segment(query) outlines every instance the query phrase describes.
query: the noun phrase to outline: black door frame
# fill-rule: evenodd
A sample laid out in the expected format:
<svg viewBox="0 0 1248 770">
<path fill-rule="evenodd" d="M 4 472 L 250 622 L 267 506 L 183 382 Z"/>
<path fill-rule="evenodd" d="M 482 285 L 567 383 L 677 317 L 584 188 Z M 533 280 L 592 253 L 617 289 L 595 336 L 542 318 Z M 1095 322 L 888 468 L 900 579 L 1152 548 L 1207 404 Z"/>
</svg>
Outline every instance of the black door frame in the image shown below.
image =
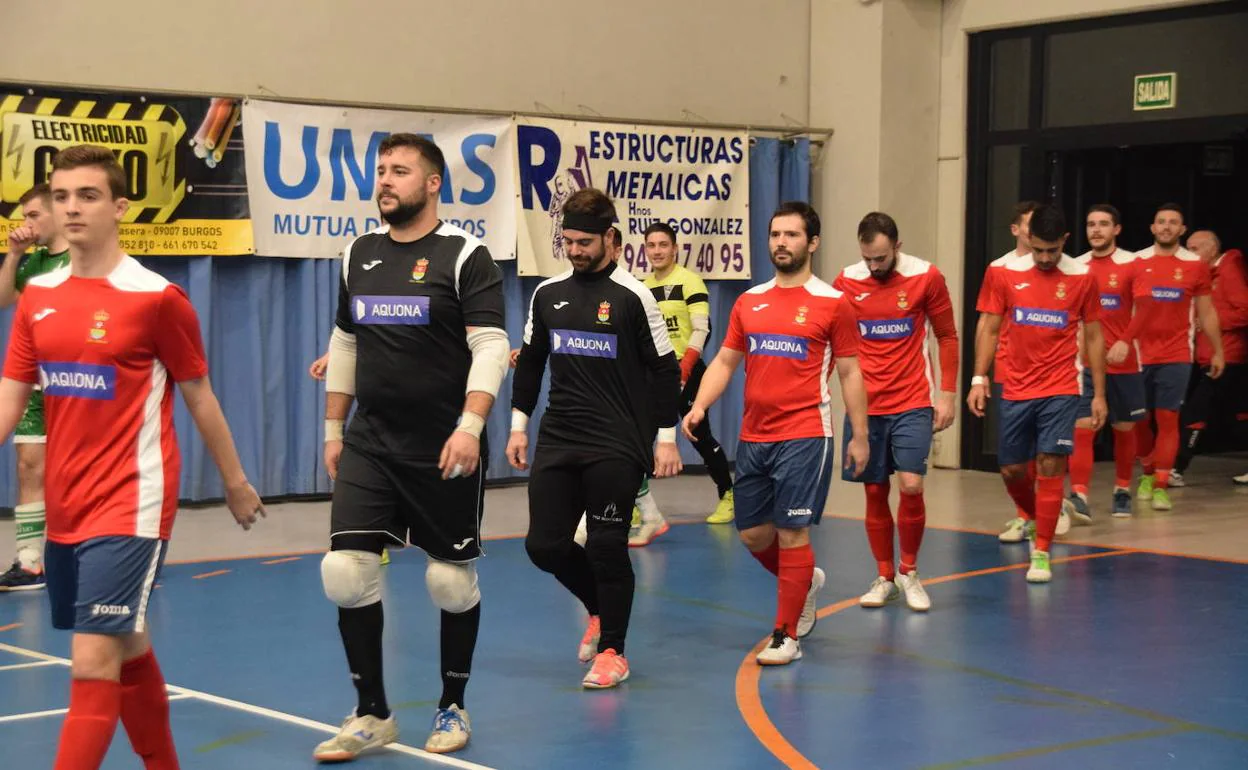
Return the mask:
<svg viewBox="0 0 1248 770">
<path fill-rule="evenodd" d="M 975 303 L 988 263 L 998 255 L 989 253 L 989 160 L 992 147 L 1007 145 L 1022 147 L 1022 164 L 1016 200 L 1053 200 L 1046 160 L 1052 152 L 1111 146 L 1221 141 L 1238 136 L 1248 136 L 1248 115 L 1240 115 L 1044 129 L 1043 125 L 1044 85 L 1046 40 L 1049 36 L 1073 31 L 1138 25 L 1153 22 L 1244 12 L 1248 2 L 1228 2 L 975 33 L 970 36 L 968 50 L 967 166 L 962 330 L 962 380 L 967 390 L 974 368 L 974 330 L 978 316 Z M 1030 38 L 1028 128 L 1002 131 L 991 129 L 992 45 L 1000 40 Z M 998 465 L 995 456 L 984 451 L 983 421 L 969 412 L 964 403 L 961 436 L 961 468 L 996 472 Z"/>
</svg>

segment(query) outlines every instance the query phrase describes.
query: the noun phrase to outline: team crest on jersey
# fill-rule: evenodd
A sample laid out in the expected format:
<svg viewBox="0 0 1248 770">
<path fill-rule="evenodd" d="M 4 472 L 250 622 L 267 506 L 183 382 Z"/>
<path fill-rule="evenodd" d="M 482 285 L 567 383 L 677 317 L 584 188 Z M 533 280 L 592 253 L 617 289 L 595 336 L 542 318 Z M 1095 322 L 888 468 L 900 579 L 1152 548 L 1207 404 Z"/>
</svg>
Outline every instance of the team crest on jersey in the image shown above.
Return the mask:
<svg viewBox="0 0 1248 770">
<path fill-rule="evenodd" d="M 794 322 L 798 324 L 803 324 L 807 321 L 808 307 L 803 305 L 798 308 L 797 313 L 795 317 Z"/>
<path fill-rule="evenodd" d="M 897 307 L 903 310 L 907 309 L 909 305 L 907 298 L 907 292 L 904 290 L 899 290 L 897 294 Z"/>
<path fill-rule="evenodd" d="M 426 274 L 429 262 L 428 258 L 422 258 L 417 260 L 412 270 L 411 277 L 411 282 L 423 282 Z"/>
<path fill-rule="evenodd" d="M 604 300 L 599 304 L 597 312 L 597 319 L 598 323 L 606 324 L 610 322 L 610 312 L 611 306 L 609 302 Z"/>
<path fill-rule="evenodd" d="M 94 324 L 89 331 L 88 342 L 100 343 L 101 344 L 107 343 L 106 335 L 107 331 L 105 324 L 108 320 L 110 316 L 106 311 L 101 309 L 95 312 L 93 316 L 94 320 Z"/>
<path fill-rule="evenodd" d="M 1176 268 L 1174 274 L 1174 280 L 1179 281 L 1183 280 L 1183 272 L 1181 268 Z"/>
<path fill-rule="evenodd" d="M 1066 289 L 1066 284 L 1059 281 L 1056 287 L 1056 297 L 1059 299 L 1065 299 L 1067 294 Z"/>
<path fill-rule="evenodd" d="M 1118 277 L 1116 273 L 1109 273 L 1107 285 L 1110 288 L 1117 288 L 1119 285 Z"/>
</svg>

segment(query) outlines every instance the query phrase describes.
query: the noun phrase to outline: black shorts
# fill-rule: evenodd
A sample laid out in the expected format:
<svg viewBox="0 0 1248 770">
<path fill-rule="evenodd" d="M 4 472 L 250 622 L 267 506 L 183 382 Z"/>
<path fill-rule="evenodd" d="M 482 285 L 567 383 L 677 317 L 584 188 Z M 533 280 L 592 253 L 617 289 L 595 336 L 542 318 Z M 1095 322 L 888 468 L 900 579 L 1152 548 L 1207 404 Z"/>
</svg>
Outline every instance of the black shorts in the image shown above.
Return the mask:
<svg viewBox="0 0 1248 770">
<path fill-rule="evenodd" d="M 333 495 L 331 513 L 331 537 L 344 534 L 383 534 L 398 544 L 418 547 L 435 559 L 451 562 L 468 562 L 481 556 L 480 526 L 483 510 L 485 462 L 484 458 L 473 475 L 443 481 L 436 464 L 374 455 L 349 446 L 343 448 Z"/>
</svg>

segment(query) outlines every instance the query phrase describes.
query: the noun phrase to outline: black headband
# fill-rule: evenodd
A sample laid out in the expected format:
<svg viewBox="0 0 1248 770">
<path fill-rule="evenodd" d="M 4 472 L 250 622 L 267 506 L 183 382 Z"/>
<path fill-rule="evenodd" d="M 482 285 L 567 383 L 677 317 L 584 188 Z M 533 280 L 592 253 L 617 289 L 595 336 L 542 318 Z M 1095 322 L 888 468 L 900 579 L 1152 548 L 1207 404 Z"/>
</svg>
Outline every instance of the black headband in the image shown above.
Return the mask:
<svg viewBox="0 0 1248 770">
<path fill-rule="evenodd" d="M 606 217 L 598 217 L 593 215 L 573 212 L 564 212 L 562 220 L 562 229 L 575 230 L 595 234 L 605 234 L 608 229 L 613 226 L 613 219 Z"/>
</svg>

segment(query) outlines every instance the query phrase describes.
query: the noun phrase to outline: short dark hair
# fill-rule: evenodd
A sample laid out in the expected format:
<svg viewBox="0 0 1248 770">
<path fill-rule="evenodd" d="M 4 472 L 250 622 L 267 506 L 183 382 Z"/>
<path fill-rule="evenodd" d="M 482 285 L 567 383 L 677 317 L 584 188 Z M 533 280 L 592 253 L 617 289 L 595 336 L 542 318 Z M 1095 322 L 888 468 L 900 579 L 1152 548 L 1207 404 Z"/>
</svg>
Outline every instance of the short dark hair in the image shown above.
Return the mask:
<svg viewBox="0 0 1248 770">
<path fill-rule="evenodd" d="M 408 147 L 418 152 L 434 173 L 440 176 L 445 176 L 445 160 L 442 151 L 431 139 L 417 134 L 400 132 L 388 135 L 379 146 L 379 155 L 384 155 L 399 147 Z"/>
<path fill-rule="evenodd" d="M 868 244 L 872 242 L 881 234 L 885 235 L 891 243 L 896 244 L 899 238 L 898 228 L 894 219 L 886 213 L 880 212 L 869 212 L 860 222 L 858 226 L 858 238 L 861 243 Z"/>
<path fill-rule="evenodd" d="M 1121 224 L 1121 219 L 1119 210 L 1111 204 L 1104 203 L 1096 204 L 1089 207 L 1087 214 L 1089 216 L 1094 213 L 1105 213 L 1109 215 L 1113 224 L 1117 226 Z"/>
<path fill-rule="evenodd" d="M 787 201 L 780 204 L 774 212 L 769 223 L 769 231 L 771 223 L 778 217 L 789 215 L 799 215 L 803 220 L 806 234 L 809 240 L 819 236 L 821 231 L 821 223 L 817 212 L 807 203 L 800 201 Z"/>
<path fill-rule="evenodd" d="M 99 168 L 105 172 L 110 193 L 113 199 L 126 198 L 127 186 L 125 173 L 113 152 L 105 147 L 97 145 L 82 144 L 65 148 L 58 152 L 53 160 L 53 172 L 93 166 Z"/>
<path fill-rule="evenodd" d="M 563 213 L 571 213 L 585 215 L 614 222 L 618 219 L 614 203 L 603 191 L 593 188 L 584 188 L 572 194 L 564 203 L 562 209 Z"/>
<path fill-rule="evenodd" d="M 657 232 L 662 233 L 667 235 L 674 246 L 677 241 L 676 231 L 671 226 L 666 223 L 656 221 L 649 226 L 644 230 L 643 237 L 648 239 L 648 236 Z"/>
<path fill-rule="evenodd" d="M 622 236 L 618 228 L 614 227 L 610 228 L 611 236 L 611 242 L 613 247 L 618 248 L 622 247 Z"/>
<path fill-rule="evenodd" d="M 52 193 L 50 186 L 46 183 L 38 183 L 31 188 L 19 197 L 18 203 L 19 207 L 25 205 L 36 198 L 41 198 L 46 208 L 50 206 Z"/>
<path fill-rule="evenodd" d="M 1068 233 L 1064 214 L 1058 206 L 1051 204 L 1042 204 L 1033 211 L 1030 223 L 1030 232 L 1032 237 L 1048 242 L 1056 242 Z"/>
<path fill-rule="evenodd" d="M 1180 204 L 1173 202 L 1165 202 L 1158 206 L 1154 213 L 1154 218 L 1163 211 L 1172 211 L 1178 213 L 1181 219 L 1185 222 L 1186 220 L 1185 212 Z"/>
<path fill-rule="evenodd" d="M 1025 216 L 1029 214 L 1033 214 L 1042 204 L 1033 200 L 1024 200 L 1016 204 L 1013 209 L 1013 217 L 1011 221 L 1012 226 L 1020 224 Z"/>
</svg>

